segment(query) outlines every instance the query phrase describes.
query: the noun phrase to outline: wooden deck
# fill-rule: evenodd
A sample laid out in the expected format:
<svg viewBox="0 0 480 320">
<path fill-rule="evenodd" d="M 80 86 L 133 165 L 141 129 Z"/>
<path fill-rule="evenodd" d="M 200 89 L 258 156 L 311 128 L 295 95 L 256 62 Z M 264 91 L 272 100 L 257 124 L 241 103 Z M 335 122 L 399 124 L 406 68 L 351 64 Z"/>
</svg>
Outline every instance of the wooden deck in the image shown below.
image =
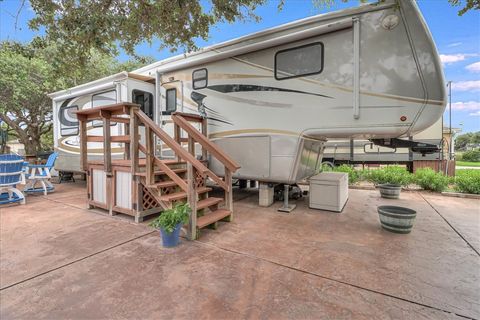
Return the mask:
<svg viewBox="0 0 480 320">
<path fill-rule="evenodd" d="M 136 222 L 142 221 L 144 216 L 170 208 L 177 202 L 188 202 L 192 212 L 189 218 L 188 235 L 190 239 L 197 239 L 200 229 L 210 225 L 216 226 L 216 222 L 220 220 L 232 221 L 233 215 L 232 184 L 232 173 L 240 168 L 238 164 L 207 138 L 207 123 L 205 118 L 195 114 L 175 113 L 171 116 L 174 123 L 174 137 L 172 137 L 161 128 L 140 109 L 139 105 L 131 103 L 118 103 L 112 105 L 96 107 L 75 112 L 79 121 L 80 135 L 81 166 L 87 173 L 89 206 L 106 209 L 112 215 L 118 212 L 134 216 Z M 88 142 L 103 142 L 103 160 L 88 160 Z M 212 190 L 205 185 L 208 178 L 224 190 L 224 206 L 220 208 L 218 198 L 210 198 L 208 192 Z M 87 135 L 87 121 L 98 120 L 103 121 L 103 136 Z M 157 155 L 156 139 L 171 150 L 175 154 L 175 159 L 163 159 Z M 208 168 L 208 157 L 215 157 L 224 167 L 224 174 L 219 176 Z M 125 144 L 123 159 L 112 159 L 112 142 Z M 111 122 L 117 122 L 124 126 L 124 135 L 111 136 Z M 196 147 L 201 147 L 202 159 L 197 159 Z M 145 136 L 140 139 L 139 126 L 143 126 Z M 201 123 L 201 132 L 190 123 Z M 186 143 L 188 147 L 184 148 L 182 143 Z"/>
</svg>

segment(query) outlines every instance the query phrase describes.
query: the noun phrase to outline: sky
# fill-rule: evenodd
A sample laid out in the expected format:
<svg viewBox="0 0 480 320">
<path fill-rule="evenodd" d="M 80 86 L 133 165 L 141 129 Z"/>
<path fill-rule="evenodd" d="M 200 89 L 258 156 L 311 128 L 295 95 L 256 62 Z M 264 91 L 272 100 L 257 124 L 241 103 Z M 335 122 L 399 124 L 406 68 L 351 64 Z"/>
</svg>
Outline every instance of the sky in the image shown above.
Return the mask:
<svg viewBox="0 0 480 320">
<path fill-rule="evenodd" d="M 427 22 L 443 62 L 445 77 L 447 81 L 452 81 L 452 127 L 461 128 L 463 132 L 469 132 L 480 131 L 480 11 L 469 11 L 461 17 L 457 15 L 459 8 L 451 6 L 447 0 L 418 0 L 418 4 Z M 312 0 L 287 0 L 282 11 L 278 11 L 277 7 L 280 0 L 268 0 L 267 4 L 258 8 L 255 13 L 262 19 L 258 23 L 253 21 L 239 22 L 231 24 L 223 23 L 214 26 L 207 41 L 200 39 L 196 41 L 196 46 L 201 47 L 214 44 L 285 23 L 317 14 L 358 5 L 359 0 L 351 0 L 346 4 L 338 0 L 332 7 L 315 7 Z M 20 7 L 20 0 L 0 0 L 0 40 L 15 40 L 25 42 L 30 41 L 36 34 L 27 27 L 28 20 L 35 16 L 27 1 L 16 22 L 15 16 Z M 137 47 L 137 53 L 153 57 L 159 60 L 175 55 L 167 49 L 159 51 L 160 43 L 158 40 L 151 45 L 142 44 Z M 447 104 L 444 120 L 445 125 L 449 125 L 449 109 Z M 123 61 L 129 59 L 127 55 L 122 52 L 118 58 Z"/>
</svg>

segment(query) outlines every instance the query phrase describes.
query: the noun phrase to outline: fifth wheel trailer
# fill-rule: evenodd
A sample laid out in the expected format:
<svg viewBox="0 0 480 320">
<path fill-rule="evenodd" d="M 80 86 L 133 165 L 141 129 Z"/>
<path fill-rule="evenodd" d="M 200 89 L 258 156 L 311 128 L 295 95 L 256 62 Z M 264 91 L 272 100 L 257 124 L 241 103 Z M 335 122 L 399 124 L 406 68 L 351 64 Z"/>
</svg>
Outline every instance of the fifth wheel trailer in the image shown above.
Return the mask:
<svg viewBox="0 0 480 320">
<path fill-rule="evenodd" d="M 413 136 L 433 125 L 443 114 L 445 106 L 445 85 L 439 56 L 428 28 L 415 2 L 411 0 L 387 0 L 381 2 L 314 16 L 269 29 L 186 54 L 159 61 L 129 73 L 124 72 L 51 94 L 55 116 L 54 127 L 55 147 L 59 154 L 56 170 L 79 171 L 79 151 L 78 122 L 73 111 L 116 102 L 135 102 L 165 131 L 173 135 L 172 113 L 178 111 L 199 114 L 207 119 L 209 136 L 242 167 L 233 178 L 291 184 L 318 173 L 326 140 L 337 138 L 382 141 Z M 102 157 L 101 143 L 88 143 L 89 158 Z M 217 175 L 223 175 L 220 165 L 213 158 L 208 165 Z M 170 157 L 172 151 L 159 143 L 157 152 L 164 157 Z M 112 123 L 112 132 L 124 132 L 123 123 Z M 113 151 L 122 154 L 121 146 L 112 145 Z M 90 131 L 99 130 L 93 122 L 87 126 Z"/>
</svg>

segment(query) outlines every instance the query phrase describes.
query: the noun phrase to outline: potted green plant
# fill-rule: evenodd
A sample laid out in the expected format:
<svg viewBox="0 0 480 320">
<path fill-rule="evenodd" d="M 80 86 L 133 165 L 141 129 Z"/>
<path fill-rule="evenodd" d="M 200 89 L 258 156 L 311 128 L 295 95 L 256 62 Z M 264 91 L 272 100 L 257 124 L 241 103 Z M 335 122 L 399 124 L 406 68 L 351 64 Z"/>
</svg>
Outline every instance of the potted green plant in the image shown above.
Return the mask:
<svg viewBox="0 0 480 320">
<path fill-rule="evenodd" d="M 168 209 L 163 211 L 160 216 L 150 223 L 150 226 L 160 230 L 160 232 L 162 239 L 162 243 L 164 247 L 174 247 L 178 245 L 179 241 L 180 232 L 182 225 L 188 221 L 189 214 L 191 210 L 188 203 L 177 203 L 172 209 Z"/>
</svg>

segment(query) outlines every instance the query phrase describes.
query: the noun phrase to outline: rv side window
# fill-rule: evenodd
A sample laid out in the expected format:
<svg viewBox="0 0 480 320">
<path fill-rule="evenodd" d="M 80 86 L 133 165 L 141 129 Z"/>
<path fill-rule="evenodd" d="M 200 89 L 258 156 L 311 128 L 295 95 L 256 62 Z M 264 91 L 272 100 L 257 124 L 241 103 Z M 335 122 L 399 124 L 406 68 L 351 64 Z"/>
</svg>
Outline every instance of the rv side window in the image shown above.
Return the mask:
<svg viewBox="0 0 480 320">
<path fill-rule="evenodd" d="M 279 51 L 275 55 L 275 79 L 281 80 L 322 73 L 323 67 L 323 51 L 324 53 L 323 43 L 318 42 L 298 47 Z"/>
<path fill-rule="evenodd" d="M 200 69 L 193 71 L 192 75 L 192 79 L 193 89 L 199 89 L 206 88 L 208 84 L 208 73 L 207 69 L 203 68 L 204 69 Z"/>
<path fill-rule="evenodd" d="M 75 111 L 78 111 L 79 109 L 77 105 L 70 106 L 61 106 L 59 111 L 60 131 L 61 136 L 73 136 L 78 135 L 79 131 L 79 126 L 77 118 Z"/>
<path fill-rule="evenodd" d="M 140 109 L 150 118 L 153 120 L 154 115 L 153 108 L 153 94 L 144 91 L 138 90 L 133 90 L 132 93 L 132 102 L 140 105 Z"/>
<path fill-rule="evenodd" d="M 173 89 L 167 89 L 166 92 L 166 108 L 163 114 L 169 115 L 176 111 L 177 99 L 177 93 L 176 88 L 171 88 Z"/>
<path fill-rule="evenodd" d="M 115 104 L 117 101 L 116 94 L 116 90 L 110 90 L 112 91 L 107 91 L 92 95 L 91 102 L 92 100 L 92 108 L 100 106 L 103 106 L 111 104 Z M 92 125 L 94 128 L 103 127 L 103 121 L 101 120 L 92 120 Z M 114 126 L 118 123 L 114 122 L 111 122 L 110 126 Z"/>
</svg>

